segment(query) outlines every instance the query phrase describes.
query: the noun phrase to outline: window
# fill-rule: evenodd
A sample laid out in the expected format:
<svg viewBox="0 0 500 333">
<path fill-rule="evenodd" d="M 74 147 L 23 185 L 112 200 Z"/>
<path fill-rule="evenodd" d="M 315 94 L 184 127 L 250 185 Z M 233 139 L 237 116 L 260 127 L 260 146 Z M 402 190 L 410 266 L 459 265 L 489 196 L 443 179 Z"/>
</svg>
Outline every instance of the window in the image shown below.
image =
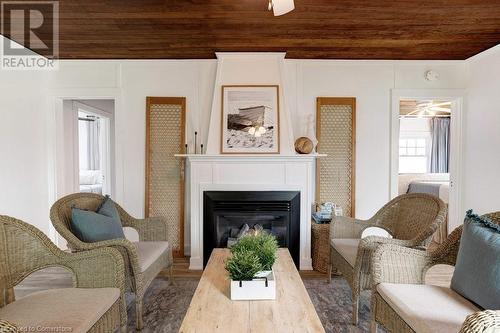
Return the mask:
<svg viewBox="0 0 500 333">
<path fill-rule="evenodd" d="M 424 137 L 410 137 L 406 138 L 400 138 L 399 145 L 399 173 L 426 173 L 428 168 L 428 140 Z"/>
<path fill-rule="evenodd" d="M 425 138 L 407 138 L 405 139 L 400 139 L 399 150 L 400 151 L 399 155 L 402 156 L 426 156 L 426 142 Z"/>
</svg>

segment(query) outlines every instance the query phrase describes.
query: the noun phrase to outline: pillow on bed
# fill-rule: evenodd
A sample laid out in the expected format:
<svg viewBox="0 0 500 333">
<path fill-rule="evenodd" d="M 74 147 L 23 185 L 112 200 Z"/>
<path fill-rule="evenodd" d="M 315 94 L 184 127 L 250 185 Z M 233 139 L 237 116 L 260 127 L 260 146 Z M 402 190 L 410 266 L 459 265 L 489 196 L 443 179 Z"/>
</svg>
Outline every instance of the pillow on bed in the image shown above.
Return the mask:
<svg viewBox="0 0 500 333">
<path fill-rule="evenodd" d="M 496 310 L 500 309 L 500 226 L 485 218 L 480 217 L 468 210 L 464 223 L 462 234 L 454 272 L 451 283 L 451 288 L 464 297 L 468 299 L 484 309 Z"/>
<path fill-rule="evenodd" d="M 90 185 L 101 184 L 102 182 L 101 183 L 102 178 L 100 170 L 80 170 L 79 179 L 79 184 L 82 185 Z"/>
</svg>

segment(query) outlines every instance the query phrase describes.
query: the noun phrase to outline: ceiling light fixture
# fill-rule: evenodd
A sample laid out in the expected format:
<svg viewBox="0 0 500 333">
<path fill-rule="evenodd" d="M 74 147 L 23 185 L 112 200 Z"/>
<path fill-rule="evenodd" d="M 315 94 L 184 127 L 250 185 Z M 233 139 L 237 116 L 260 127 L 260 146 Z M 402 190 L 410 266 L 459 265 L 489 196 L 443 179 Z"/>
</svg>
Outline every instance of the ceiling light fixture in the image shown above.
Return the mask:
<svg viewBox="0 0 500 333">
<path fill-rule="evenodd" d="M 294 0 L 269 0 L 268 9 L 269 10 L 273 9 L 273 12 L 274 16 L 278 16 L 283 15 L 294 10 Z"/>
</svg>

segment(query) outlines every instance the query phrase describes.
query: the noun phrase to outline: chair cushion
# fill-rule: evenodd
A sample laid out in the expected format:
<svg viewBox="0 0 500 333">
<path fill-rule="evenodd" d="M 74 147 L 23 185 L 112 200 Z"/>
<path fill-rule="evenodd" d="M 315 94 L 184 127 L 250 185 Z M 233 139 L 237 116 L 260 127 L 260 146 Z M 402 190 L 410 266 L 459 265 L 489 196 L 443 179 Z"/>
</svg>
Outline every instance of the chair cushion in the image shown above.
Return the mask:
<svg viewBox="0 0 500 333">
<path fill-rule="evenodd" d="M 437 332 L 444 333 L 455 333 L 459 331 L 466 317 L 466 316 L 479 310 L 475 305 L 449 288 L 429 285 L 396 284 L 382 283 L 377 286 L 377 291 L 382 297 L 391 307 L 412 329 L 418 333 L 433 333 Z"/>
<path fill-rule="evenodd" d="M 120 296 L 120 290 L 117 288 L 98 288 L 94 289 L 86 288 L 66 288 L 62 289 L 52 289 L 34 293 L 19 299 L 0 309 L 0 318 L 8 321 L 14 324 L 21 329 L 28 327 L 41 327 L 52 328 L 57 327 L 66 328 L 70 328 L 72 333 L 81 332 L 87 332 L 111 307 L 116 302 Z"/>
<path fill-rule="evenodd" d="M 165 254 L 168 250 L 169 246 L 168 242 L 164 241 L 143 241 L 141 242 L 133 242 L 137 250 L 141 272 L 145 272 L 159 257 Z"/>
<path fill-rule="evenodd" d="M 357 253 L 360 239 L 335 239 L 335 238 L 331 240 L 331 244 L 336 251 L 353 267 L 354 267 L 356 260 Z"/>
<path fill-rule="evenodd" d="M 485 218 L 480 217 L 468 211 L 465 219 L 454 273 L 452 279 L 451 288 L 464 297 L 470 300 L 484 309 L 498 310 L 500 306 L 500 226 Z"/>
</svg>

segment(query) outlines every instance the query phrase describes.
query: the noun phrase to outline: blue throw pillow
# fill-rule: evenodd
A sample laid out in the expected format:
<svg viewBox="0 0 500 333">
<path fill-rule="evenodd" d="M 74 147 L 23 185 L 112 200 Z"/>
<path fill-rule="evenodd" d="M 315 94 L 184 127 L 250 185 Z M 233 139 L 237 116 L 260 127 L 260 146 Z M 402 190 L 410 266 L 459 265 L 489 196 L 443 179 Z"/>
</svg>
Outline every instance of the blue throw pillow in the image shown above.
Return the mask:
<svg viewBox="0 0 500 333">
<path fill-rule="evenodd" d="M 496 310 L 500 310 L 500 226 L 485 218 L 480 217 L 468 210 L 464 223 L 455 269 L 451 283 L 451 288 L 464 297 L 473 302 L 483 309 Z"/>
<path fill-rule="evenodd" d="M 125 238 L 120 218 L 117 210 L 112 200 L 107 196 L 97 211 L 97 212 L 84 210 L 73 207 L 72 209 L 71 228 L 72 232 L 83 242 L 95 242 L 112 239 L 121 238 Z"/>
<path fill-rule="evenodd" d="M 110 195 L 106 195 L 104 200 L 102 204 L 100 206 L 97 211 L 98 214 L 104 215 L 112 218 L 118 221 L 121 221 L 120 218 L 118 211 L 114 203 L 109 196 Z"/>
</svg>

